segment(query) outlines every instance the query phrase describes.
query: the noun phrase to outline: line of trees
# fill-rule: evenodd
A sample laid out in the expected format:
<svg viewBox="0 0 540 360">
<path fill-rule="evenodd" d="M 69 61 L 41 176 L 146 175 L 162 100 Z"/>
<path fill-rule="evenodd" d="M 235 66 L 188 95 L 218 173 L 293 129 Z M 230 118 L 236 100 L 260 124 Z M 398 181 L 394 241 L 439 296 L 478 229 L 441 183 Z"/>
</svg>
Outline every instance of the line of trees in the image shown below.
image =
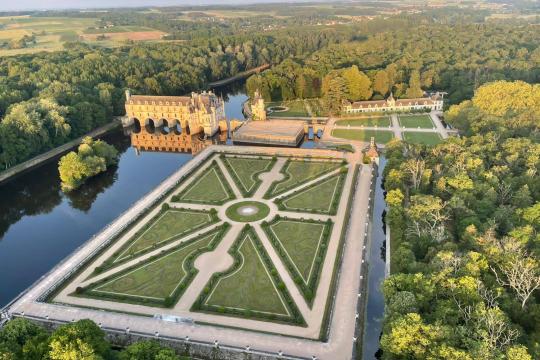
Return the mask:
<svg viewBox="0 0 540 360">
<path fill-rule="evenodd" d="M 464 130 L 464 138 L 452 138 L 434 147 L 418 146 L 395 141 L 386 148 L 387 164 L 384 171 L 384 183 L 389 210 L 385 218 L 391 229 L 391 276 L 384 281 L 385 313 L 381 346 L 384 359 L 500 359 L 523 360 L 540 358 L 540 230 L 540 121 L 540 86 L 519 82 L 498 81 L 480 86 L 472 99 L 451 107 L 445 114 L 446 121 Z"/>
<path fill-rule="evenodd" d="M 21 318 L 17 318 L 8 322 L 0 331 L 0 358 L 6 360 L 115 360 L 189 360 L 188 356 L 178 356 L 173 349 L 162 346 L 157 341 L 142 341 L 133 344 L 120 351 L 112 349 L 111 345 L 105 338 L 105 332 L 90 320 L 82 320 L 61 326 L 52 333 L 47 332 L 44 328 L 28 320 Z"/>
</svg>

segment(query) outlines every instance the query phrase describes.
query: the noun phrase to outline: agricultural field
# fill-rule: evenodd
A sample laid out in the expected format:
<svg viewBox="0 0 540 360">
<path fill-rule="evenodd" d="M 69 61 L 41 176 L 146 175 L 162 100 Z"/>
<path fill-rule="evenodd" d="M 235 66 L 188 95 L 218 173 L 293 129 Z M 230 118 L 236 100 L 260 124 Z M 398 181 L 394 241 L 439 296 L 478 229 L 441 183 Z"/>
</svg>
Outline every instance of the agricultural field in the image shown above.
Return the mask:
<svg viewBox="0 0 540 360">
<path fill-rule="evenodd" d="M 315 307 L 317 290 L 322 279 L 333 275 L 322 271 L 325 263 L 333 267 L 338 252 L 335 244 L 329 252 L 329 244 L 339 242 L 344 215 L 338 217 L 338 211 L 346 212 L 350 189 L 345 187 L 347 178 L 356 175 L 345 160 L 297 157 L 293 158 L 263 155 L 213 154 L 170 190 L 167 196 L 126 228 L 74 279 L 69 281 L 52 301 L 82 304 L 89 307 L 140 314 L 154 314 L 159 307 L 174 312 L 189 312 L 191 318 L 218 321 L 222 317 L 292 325 L 301 328 L 307 327 L 305 309 Z M 329 291 L 325 289 L 322 301 L 326 302 Z M 324 284 L 331 285 L 327 278 Z"/>
<path fill-rule="evenodd" d="M 122 45 L 126 40 L 141 41 L 155 41 L 160 39 L 166 34 L 147 27 L 125 26 L 118 27 L 98 28 L 98 18 L 50 17 L 45 17 L 25 15 L 21 16 L 0 17 L 0 56 L 7 56 L 34 53 L 44 51 L 58 51 L 63 49 L 63 44 L 72 41 L 83 41 L 94 44 L 110 47 Z M 23 44 L 22 40 L 25 36 L 29 38 Z"/>
</svg>

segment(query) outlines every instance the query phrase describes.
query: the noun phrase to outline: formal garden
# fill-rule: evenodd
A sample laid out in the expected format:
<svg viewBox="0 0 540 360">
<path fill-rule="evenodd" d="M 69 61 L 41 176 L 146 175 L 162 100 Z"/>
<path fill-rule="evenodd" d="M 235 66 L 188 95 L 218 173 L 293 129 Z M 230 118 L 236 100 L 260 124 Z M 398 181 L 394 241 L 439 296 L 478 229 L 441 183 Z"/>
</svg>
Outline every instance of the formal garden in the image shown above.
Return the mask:
<svg viewBox="0 0 540 360">
<path fill-rule="evenodd" d="M 88 303 L 90 307 L 108 308 L 102 304 L 125 304 L 120 307 L 111 305 L 114 309 L 128 312 L 153 314 L 159 311 L 153 308 L 166 308 L 198 314 L 209 314 L 305 326 L 306 322 L 300 308 L 313 308 L 324 264 L 329 255 L 332 269 L 338 252 L 328 253 L 330 241 L 340 242 L 341 229 L 334 230 L 340 208 L 343 214 L 347 214 L 345 203 L 351 191 L 344 186 L 351 172 L 347 161 L 328 158 L 296 157 L 281 157 L 262 155 L 213 154 L 179 182 L 96 255 L 71 286 L 69 296 Z M 100 300 L 99 307 L 91 302 Z M 332 271 L 325 276 L 334 276 Z"/>
</svg>

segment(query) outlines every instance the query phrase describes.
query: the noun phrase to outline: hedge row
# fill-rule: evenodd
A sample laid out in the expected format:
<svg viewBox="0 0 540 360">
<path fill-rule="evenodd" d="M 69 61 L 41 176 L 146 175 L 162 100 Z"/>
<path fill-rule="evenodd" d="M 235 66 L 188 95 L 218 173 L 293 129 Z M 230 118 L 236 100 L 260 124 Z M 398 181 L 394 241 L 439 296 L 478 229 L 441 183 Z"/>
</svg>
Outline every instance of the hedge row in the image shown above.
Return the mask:
<svg viewBox="0 0 540 360">
<path fill-rule="evenodd" d="M 267 235 L 272 245 L 284 263 L 289 273 L 310 307 L 313 305 L 316 292 L 320 279 L 320 275 L 326 254 L 333 226 L 333 222 L 329 219 L 327 221 L 323 221 L 308 219 L 291 219 L 277 215 L 270 223 L 264 221 L 261 226 Z M 279 239 L 275 235 L 270 227 L 283 220 L 288 221 L 300 221 L 305 223 L 324 224 L 324 227 L 321 242 L 317 251 L 313 266 L 313 276 L 309 279 L 307 285 L 296 269 L 291 259 L 286 255 L 286 251 Z"/>
<path fill-rule="evenodd" d="M 222 175 L 221 170 L 216 160 L 213 160 L 210 166 L 205 171 L 200 174 L 185 188 L 179 193 L 173 196 L 171 199 L 172 202 L 178 202 L 199 204 L 222 205 L 232 199 L 235 199 L 236 197 L 233 191 L 227 181 Z M 217 173 L 228 195 L 227 199 L 222 200 L 218 201 L 203 201 L 183 199 L 182 198 L 200 179 L 206 175 L 207 171 L 211 169 L 215 167 L 217 168 L 216 174 Z"/>
<path fill-rule="evenodd" d="M 187 210 L 190 212 L 204 213 L 210 215 L 211 219 L 210 223 L 204 223 L 189 229 L 182 233 L 176 235 L 172 238 L 166 241 L 159 242 L 154 244 L 150 247 L 139 251 L 126 257 L 121 260 L 115 261 L 133 242 L 147 230 L 166 212 L 170 210 L 170 206 L 165 203 L 157 214 L 140 228 L 137 232 L 106 260 L 99 266 L 94 269 L 94 274 L 98 274 L 104 271 L 152 251 L 169 243 L 178 240 L 178 238 L 194 232 L 203 228 L 219 222 L 220 220 L 217 215 L 217 212 L 214 208 L 209 211 L 192 209 L 176 208 L 172 211 L 182 211 Z"/>
<path fill-rule="evenodd" d="M 278 209 L 284 211 L 303 212 L 317 214 L 321 214 L 336 215 L 339 204 L 343 190 L 343 184 L 346 178 L 347 168 L 343 166 L 340 171 L 339 178 L 337 186 L 338 188 L 332 199 L 331 205 L 329 211 L 327 211 L 316 209 L 309 209 L 291 208 L 287 207 L 284 203 L 289 199 L 307 190 L 305 189 L 300 189 L 295 191 L 291 194 L 285 197 L 275 199 L 274 201 L 278 207 Z M 328 180 L 333 177 L 322 179 L 311 186 L 314 187 Z"/>
<path fill-rule="evenodd" d="M 273 167 L 277 161 L 277 157 L 273 156 L 270 162 L 266 168 L 257 172 L 253 172 L 250 177 L 256 182 L 253 186 L 249 191 L 245 189 L 243 184 L 230 164 L 226 159 L 227 157 L 236 158 L 242 158 L 249 159 L 249 158 L 238 156 L 225 156 L 225 154 L 221 154 L 220 157 L 223 161 L 222 162 L 229 171 L 231 176 L 235 182 L 238 188 L 244 197 L 251 197 L 256 191 L 259 187 L 262 182 L 257 176 L 261 174 L 270 171 Z M 257 159 L 262 160 L 264 159 L 261 155 Z"/>
<path fill-rule="evenodd" d="M 303 326 L 307 325 L 302 315 L 287 289 L 265 249 L 262 243 L 251 226 L 249 224 L 244 226 L 239 236 L 231 247 L 228 252 L 234 259 L 234 263 L 232 267 L 223 272 L 214 274 L 206 285 L 203 291 L 192 306 L 190 311 L 197 311 L 226 314 L 244 318 L 256 318 L 276 322 L 291 323 Z M 278 290 L 282 296 L 291 315 L 287 316 L 276 314 L 270 314 L 253 310 L 231 308 L 211 305 L 207 305 L 206 302 L 213 289 L 217 284 L 219 279 L 227 276 L 238 270 L 242 263 L 242 259 L 239 250 L 242 240 L 249 234 L 254 241 L 255 247 L 272 277 L 275 284 Z"/>
<path fill-rule="evenodd" d="M 275 188 L 280 184 L 288 180 L 292 176 L 288 172 L 288 168 L 293 161 L 301 161 L 299 160 L 288 159 L 287 161 L 280 171 L 280 173 L 284 176 L 283 180 L 273 182 L 268 189 L 262 198 L 268 199 L 272 197 L 277 196 L 286 192 L 293 188 L 298 187 L 316 178 L 335 170 L 336 169 L 331 169 L 322 173 L 307 178 L 302 181 L 293 184 L 283 189 L 278 192 L 274 193 Z M 344 158 L 341 162 L 344 166 L 347 162 Z M 304 160 L 304 162 L 312 162 L 312 160 Z"/>
<path fill-rule="evenodd" d="M 198 271 L 194 266 L 195 259 L 203 253 L 213 251 L 229 230 L 231 226 L 229 223 L 223 223 L 220 227 L 206 232 L 195 238 L 182 243 L 168 250 L 163 250 L 158 254 L 152 256 L 116 273 L 99 280 L 86 287 L 78 287 L 76 290 L 76 295 L 81 296 L 100 299 L 104 299 L 143 305 L 154 305 L 162 307 L 171 307 L 175 305 L 185 290 L 190 284 L 195 277 Z M 185 262 L 185 266 L 188 271 L 186 276 L 171 295 L 163 300 L 142 298 L 135 296 L 99 292 L 94 290 L 104 284 L 127 273 L 185 247 L 213 233 L 218 233 L 216 237 L 206 246 L 197 249 L 186 257 Z"/>
</svg>

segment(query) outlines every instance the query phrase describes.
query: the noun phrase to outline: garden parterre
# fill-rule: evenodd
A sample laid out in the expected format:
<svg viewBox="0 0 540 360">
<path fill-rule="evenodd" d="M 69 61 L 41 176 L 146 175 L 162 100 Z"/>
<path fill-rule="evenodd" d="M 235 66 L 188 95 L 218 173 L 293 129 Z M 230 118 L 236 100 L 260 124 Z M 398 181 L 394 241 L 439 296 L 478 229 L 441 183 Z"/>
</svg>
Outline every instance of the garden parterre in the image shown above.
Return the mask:
<svg viewBox="0 0 540 360">
<path fill-rule="evenodd" d="M 338 218 L 338 210 L 344 208 L 352 180 L 346 181 L 351 176 L 350 165 L 343 159 L 233 154 L 213 154 L 178 184 L 174 190 L 88 264 L 82 274 L 71 279 L 51 301 L 96 307 L 104 310 L 133 312 L 142 315 L 152 315 L 160 311 L 187 316 L 205 323 L 228 324 L 227 317 L 237 326 L 249 328 L 253 326 L 249 321 L 282 324 L 301 328 L 310 326 L 309 322 L 315 317 L 322 323 L 323 312 L 315 313 L 317 300 L 320 308 L 327 309 L 328 296 L 317 297 L 318 293 L 327 294 L 329 290 L 318 291 L 325 263 L 333 270 L 337 252 L 328 250 L 332 241 L 338 242 L 344 222 Z M 326 287 L 334 283 L 325 280 Z M 255 216 L 249 211 L 260 212 Z"/>
</svg>

